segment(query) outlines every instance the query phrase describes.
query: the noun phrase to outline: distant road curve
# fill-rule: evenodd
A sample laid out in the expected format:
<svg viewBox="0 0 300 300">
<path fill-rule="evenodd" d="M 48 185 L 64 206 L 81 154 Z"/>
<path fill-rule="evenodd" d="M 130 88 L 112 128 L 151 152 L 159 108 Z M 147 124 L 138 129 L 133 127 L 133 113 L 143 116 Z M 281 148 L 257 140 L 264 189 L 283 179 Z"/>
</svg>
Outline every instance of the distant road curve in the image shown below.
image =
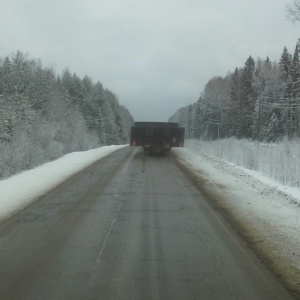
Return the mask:
<svg viewBox="0 0 300 300">
<path fill-rule="evenodd" d="M 0 224 L 0 299 L 150 299 L 256 299 L 292 299 L 280 283 L 265 267 L 236 235 L 224 220 L 204 198 L 189 179 L 176 165 L 173 156 L 145 156 L 141 148 L 128 147 L 117 151 L 99 161 L 70 179 L 4 223 Z"/>
</svg>

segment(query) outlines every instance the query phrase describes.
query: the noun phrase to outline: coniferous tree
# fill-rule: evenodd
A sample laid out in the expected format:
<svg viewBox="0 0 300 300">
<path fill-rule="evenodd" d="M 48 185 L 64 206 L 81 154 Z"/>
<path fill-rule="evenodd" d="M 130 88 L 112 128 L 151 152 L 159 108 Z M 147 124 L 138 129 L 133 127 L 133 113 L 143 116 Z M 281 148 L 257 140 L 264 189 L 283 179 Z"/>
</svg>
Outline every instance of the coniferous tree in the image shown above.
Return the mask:
<svg viewBox="0 0 300 300">
<path fill-rule="evenodd" d="M 0 177 L 6 177 L 58 157 L 72 151 L 78 151 L 90 149 L 99 145 L 98 137 L 102 137 L 101 144 L 116 144 L 128 142 L 130 127 L 133 121 L 129 111 L 119 105 L 117 98 L 110 90 L 104 90 L 100 83 L 94 84 L 87 75 L 81 80 L 74 72 L 73 76 L 67 68 L 60 77 L 56 77 L 52 69 L 44 68 L 40 62 L 35 60 L 29 60 L 27 56 L 19 51 L 13 55 L 0 60 Z"/>
<path fill-rule="evenodd" d="M 193 137 L 196 139 L 200 139 L 201 136 L 203 136 L 203 131 L 202 133 L 203 127 L 203 111 L 201 108 L 201 103 L 203 99 L 201 96 L 197 103 L 196 109 L 194 122 L 193 127 Z"/>
<path fill-rule="evenodd" d="M 267 126 L 266 135 L 265 140 L 268 142 L 276 142 L 278 139 L 279 126 L 279 122 L 278 115 L 275 113 L 274 112 L 270 119 Z"/>
<path fill-rule="evenodd" d="M 255 99 L 255 92 L 253 88 L 254 76 L 255 64 L 254 59 L 250 56 L 247 60 L 243 69 L 241 77 L 241 109 L 245 111 L 243 119 L 242 117 L 240 123 L 241 124 L 240 129 L 239 136 L 242 137 L 249 138 L 253 137 L 253 118 L 252 118 L 254 110 L 254 106 L 252 107 L 251 105 Z"/>
<path fill-rule="evenodd" d="M 229 120 L 235 120 L 240 114 L 242 108 L 241 95 L 240 71 L 236 68 L 234 73 L 232 74 L 231 81 L 230 105 L 230 108 L 228 113 L 228 117 L 232 119 Z M 228 131 L 227 136 L 238 136 L 240 129 L 240 123 L 242 122 L 229 122 L 228 127 L 227 125 Z"/>
<path fill-rule="evenodd" d="M 189 105 L 187 112 L 187 119 L 185 125 L 185 134 L 188 140 L 189 139 L 192 137 L 192 105 Z"/>
<path fill-rule="evenodd" d="M 189 113 L 189 106 L 179 109 L 170 120 L 174 120 L 179 122 L 187 127 L 191 117 L 194 129 L 192 137 L 207 139 L 221 138 L 236 135 L 241 138 L 247 138 L 264 140 L 270 142 L 281 140 L 286 136 L 290 140 L 295 139 L 299 134 L 299 113 L 298 109 L 300 98 L 300 66 L 299 59 L 300 41 L 299 39 L 293 57 L 288 51 L 286 47 L 284 47 L 279 63 L 275 62 L 271 62 L 269 56 L 264 60 L 258 59 L 255 63 L 251 56 L 247 60 L 242 70 L 236 69 L 234 73 L 224 78 L 220 78 L 216 77 L 209 80 L 201 97 L 197 103 L 193 104 L 194 109 L 192 114 Z M 226 81 L 230 89 L 229 95 L 226 91 L 227 90 Z"/>
<path fill-rule="evenodd" d="M 283 52 L 280 59 L 279 66 L 280 64 L 280 69 L 282 76 L 283 80 L 286 80 L 288 78 L 289 72 L 291 65 L 292 62 L 291 55 L 288 51 L 286 47 L 284 47 Z"/>
<path fill-rule="evenodd" d="M 293 90 L 292 97 L 289 102 L 291 113 L 290 111 L 291 117 L 291 125 L 292 135 L 293 137 L 297 137 L 299 136 L 298 115 L 297 106 L 300 102 L 299 100 L 300 96 L 300 63 L 299 59 L 300 45 L 300 39 L 299 39 L 296 45 L 291 66 L 290 69 L 290 73 L 293 83 Z"/>
<path fill-rule="evenodd" d="M 281 132 L 283 136 L 288 136 L 289 140 L 291 138 L 290 119 L 290 111 L 288 107 L 289 105 L 289 100 L 292 96 L 293 92 L 293 86 L 292 79 L 290 74 L 290 70 L 292 63 L 292 57 L 290 53 L 288 51 L 286 47 L 284 47 L 280 60 L 279 64 L 279 68 L 282 88 L 282 94 L 280 98 L 280 103 L 282 103 L 286 108 L 281 111 L 279 121 L 279 127 Z"/>
</svg>

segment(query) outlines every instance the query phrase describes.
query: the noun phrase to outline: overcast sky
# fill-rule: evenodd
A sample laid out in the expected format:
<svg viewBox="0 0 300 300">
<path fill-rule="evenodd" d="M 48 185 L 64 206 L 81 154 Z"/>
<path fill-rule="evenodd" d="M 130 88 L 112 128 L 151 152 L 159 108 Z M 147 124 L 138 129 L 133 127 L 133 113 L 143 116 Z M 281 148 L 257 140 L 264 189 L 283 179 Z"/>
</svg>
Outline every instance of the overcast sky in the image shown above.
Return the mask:
<svg viewBox="0 0 300 300">
<path fill-rule="evenodd" d="M 44 66 L 53 66 L 58 75 L 67 67 L 82 78 L 86 74 L 95 82 L 99 81 L 118 96 L 120 103 L 128 108 L 136 121 L 167 121 L 177 109 L 197 101 L 208 80 L 215 76 L 224 76 L 238 67 L 242 67 L 250 54 L 255 59 L 259 57 L 264 58 L 268 55 L 272 61 L 278 61 L 285 45 L 292 53 L 300 34 L 300 23 L 294 25 L 285 19 L 285 5 L 293 0 L 69 0 L 0 0 L 0 54 L 2 58 L 19 50 L 27 54 L 33 59 L 41 59 Z"/>
</svg>

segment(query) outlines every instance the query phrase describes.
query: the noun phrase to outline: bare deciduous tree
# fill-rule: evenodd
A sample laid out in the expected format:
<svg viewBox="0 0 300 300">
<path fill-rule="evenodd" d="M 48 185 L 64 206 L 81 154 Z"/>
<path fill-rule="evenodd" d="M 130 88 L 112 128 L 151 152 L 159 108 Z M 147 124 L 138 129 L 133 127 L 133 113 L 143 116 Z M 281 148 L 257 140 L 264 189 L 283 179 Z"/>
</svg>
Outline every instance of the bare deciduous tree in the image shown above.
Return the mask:
<svg viewBox="0 0 300 300">
<path fill-rule="evenodd" d="M 287 5 L 286 8 L 286 15 L 288 19 L 294 23 L 298 21 L 300 21 L 300 0 L 293 0 L 292 3 Z"/>
</svg>

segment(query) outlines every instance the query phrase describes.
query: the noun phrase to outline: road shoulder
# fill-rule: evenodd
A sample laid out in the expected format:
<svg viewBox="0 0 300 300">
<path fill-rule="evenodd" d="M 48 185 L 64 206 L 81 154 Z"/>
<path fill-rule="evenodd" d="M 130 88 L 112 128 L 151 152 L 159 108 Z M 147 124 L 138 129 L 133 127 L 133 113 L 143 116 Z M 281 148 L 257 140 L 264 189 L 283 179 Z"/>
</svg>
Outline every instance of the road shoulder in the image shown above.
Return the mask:
<svg viewBox="0 0 300 300">
<path fill-rule="evenodd" d="M 287 287 L 292 293 L 296 299 L 300 299 L 300 238 L 299 234 L 300 208 L 293 199 L 292 197 L 264 183 L 253 177 L 239 168 L 220 160 L 214 160 L 209 157 L 194 153 L 187 149 L 177 149 L 173 152 L 176 157 L 178 164 L 190 177 L 202 193 L 206 195 L 209 200 L 222 214 L 232 226 L 255 252 L 257 255 Z"/>
</svg>

